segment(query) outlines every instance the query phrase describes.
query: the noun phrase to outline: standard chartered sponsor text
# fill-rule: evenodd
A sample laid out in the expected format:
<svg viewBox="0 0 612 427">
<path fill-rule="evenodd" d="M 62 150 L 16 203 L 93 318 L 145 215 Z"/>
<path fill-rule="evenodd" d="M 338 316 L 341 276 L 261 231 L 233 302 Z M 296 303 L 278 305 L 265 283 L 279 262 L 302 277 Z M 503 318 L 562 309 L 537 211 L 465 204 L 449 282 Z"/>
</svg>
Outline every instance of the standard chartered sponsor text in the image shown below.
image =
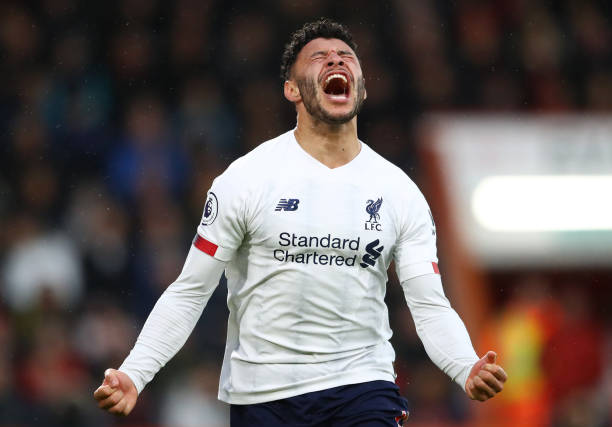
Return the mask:
<svg viewBox="0 0 612 427">
<path fill-rule="evenodd" d="M 327 254 L 316 251 L 307 251 L 301 250 L 297 252 L 290 251 L 288 248 L 292 247 L 297 248 L 332 249 L 358 251 L 360 246 L 360 238 L 352 239 L 334 237 L 330 234 L 322 236 L 304 236 L 286 232 L 281 232 L 279 236 L 278 244 L 282 247 L 288 249 L 274 249 L 273 253 L 274 259 L 280 262 L 291 262 L 305 264 L 347 266 L 351 267 L 355 265 L 357 254 L 352 255 L 335 253 Z"/>
</svg>

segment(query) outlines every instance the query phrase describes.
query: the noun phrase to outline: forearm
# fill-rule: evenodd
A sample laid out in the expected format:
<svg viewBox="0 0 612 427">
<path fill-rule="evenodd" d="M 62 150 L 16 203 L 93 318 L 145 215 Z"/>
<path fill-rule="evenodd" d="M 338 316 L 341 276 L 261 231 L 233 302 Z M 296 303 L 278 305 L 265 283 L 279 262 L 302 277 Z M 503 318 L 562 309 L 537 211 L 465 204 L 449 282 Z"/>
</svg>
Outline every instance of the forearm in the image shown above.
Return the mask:
<svg viewBox="0 0 612 427">
<path fill-rule="evenodd" d="M 463 389 L 471 368 L 478 359 L 464 324 L 450 304 L 443 291 L 441 280 L 439 274 L 427 274 L 404 281 L 402 285 L 406 299 L 414 320 L 417 332 L 431 360 Z"/>
<path fill-rule="evenodd" d="M 134 347 L 119 369 L 124 372 L 132 379 L 139 393 L 154 376 L 178 351 L 184 344 L 191 333 L 210 297 L 217 285 L 224 268 L 225 264 L 202 252 L 192 246 L 180 276 L 164 292 L 149 315 Z"/>
</svg>

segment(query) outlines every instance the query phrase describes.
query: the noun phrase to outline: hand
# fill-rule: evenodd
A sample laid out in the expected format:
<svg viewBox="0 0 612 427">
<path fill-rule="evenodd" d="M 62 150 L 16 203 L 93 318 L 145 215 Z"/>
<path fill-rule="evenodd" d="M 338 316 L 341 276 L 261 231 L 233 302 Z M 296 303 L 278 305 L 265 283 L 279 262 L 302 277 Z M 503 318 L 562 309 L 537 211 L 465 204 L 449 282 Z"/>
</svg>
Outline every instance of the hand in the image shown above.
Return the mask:
<svg viewBox="0 0 612 427">
<path fill-rule="evenodd" d="M 501 366 L 496 364 L 496 353 L 492 351 L 488 351 L 482 358 L 475 363 L 471 370 L 465 385 L 466 392 L 471 399 L 475 400 L 484 401 L 493 397 L 503 389 L 503 385 L 507 379 L 507 375 Z"/>
<path fill-rule="evenodd" d="M 105 377 L 102 383 L 94 392 L 93 396 L 98 402 L 98 407 L 116 415 L 128 415 L 132 410 L 136 403 L 138 397 L 138 393 L 134 384 L 127 374 L 114 369 L 107 369 L 105 372 Z"/>
</svg>

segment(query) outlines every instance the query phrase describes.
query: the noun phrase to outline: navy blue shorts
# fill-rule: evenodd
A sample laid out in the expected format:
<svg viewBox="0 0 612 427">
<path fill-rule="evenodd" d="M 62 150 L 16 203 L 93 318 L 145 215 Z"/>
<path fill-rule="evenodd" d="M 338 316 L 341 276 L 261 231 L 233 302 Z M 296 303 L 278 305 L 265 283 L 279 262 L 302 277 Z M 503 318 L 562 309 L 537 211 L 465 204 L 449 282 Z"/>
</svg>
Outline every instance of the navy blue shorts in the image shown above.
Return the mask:
<svg viewBox="0 0 612 427">
<path fill-rule="evenodd" d="M 399 394 L 399 389 L 394 383 L 387 381 L 374 381 L 363 383 L 346 385 L 320 391 L 308 393 L 284 399 L 252 405 L 231 405 L 230 412 L 231 427 L 255 426 L 262 427 L 290 426 L 295 427 L 357 427 L 381 427 L 385 426 L 394 427 L 401 426 L 408 415 L 407 400 Z"/>
</svg>

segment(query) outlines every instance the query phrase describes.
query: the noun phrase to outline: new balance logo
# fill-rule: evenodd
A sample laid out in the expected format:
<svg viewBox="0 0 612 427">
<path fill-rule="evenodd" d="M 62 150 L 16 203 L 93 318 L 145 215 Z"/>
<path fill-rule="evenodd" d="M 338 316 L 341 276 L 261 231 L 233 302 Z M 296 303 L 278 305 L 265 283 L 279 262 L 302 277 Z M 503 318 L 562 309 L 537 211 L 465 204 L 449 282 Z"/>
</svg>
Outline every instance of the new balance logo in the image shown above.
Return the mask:
<svg viewBox="0 0 612 427">
<path fill-rule="evenodd" d="M 280 199 L 280 200 L 275 209 L 275 211 L 294 211 L 298 209 L 299 199 Z"/>
</svg>

